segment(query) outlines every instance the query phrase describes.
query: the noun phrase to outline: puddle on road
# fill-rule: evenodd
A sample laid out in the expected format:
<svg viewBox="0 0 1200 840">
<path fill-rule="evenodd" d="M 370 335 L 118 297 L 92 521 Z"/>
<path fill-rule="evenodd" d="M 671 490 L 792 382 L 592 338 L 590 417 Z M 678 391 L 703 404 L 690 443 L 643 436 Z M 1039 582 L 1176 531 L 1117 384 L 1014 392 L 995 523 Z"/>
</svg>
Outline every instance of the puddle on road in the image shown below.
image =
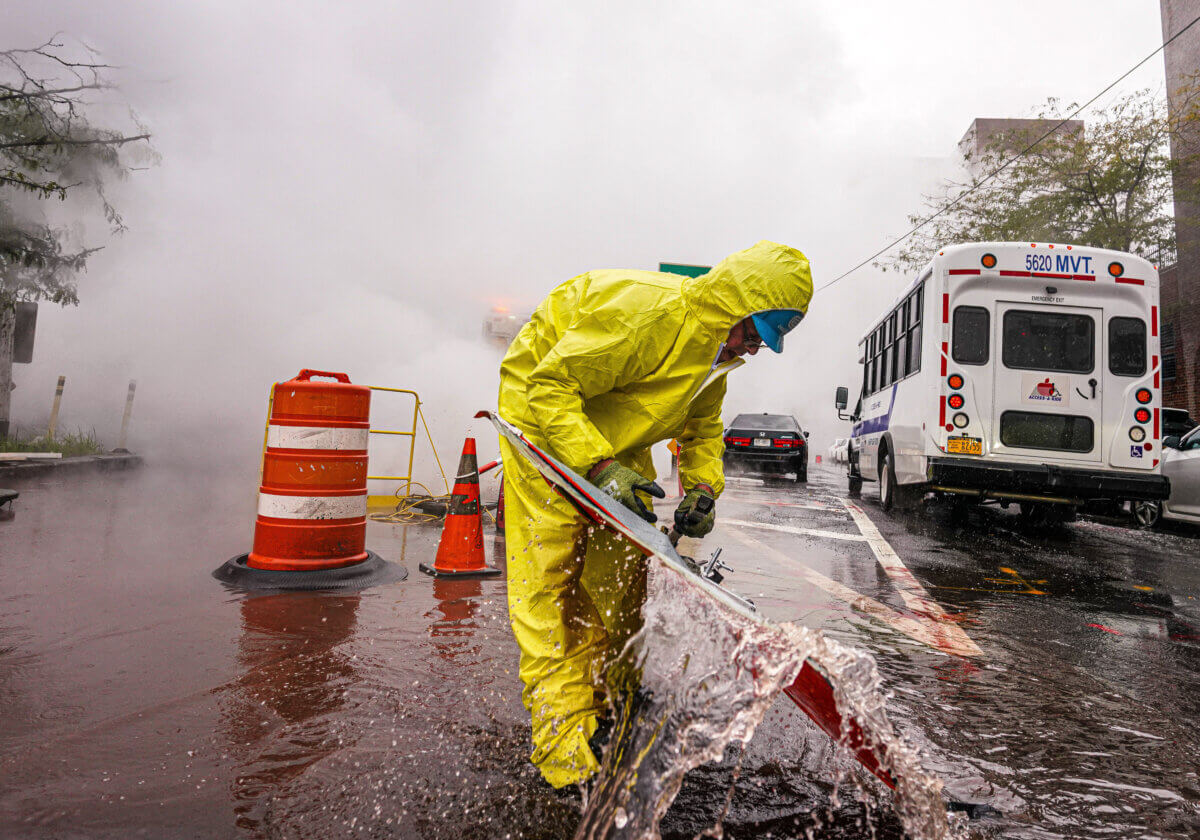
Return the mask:
<svg viewBox="0 0 1200 840">
<path fill-rule="evenodd" d="M 577 840 L 608 838 L 654 838 L 658 823 L 676 797 L 687 771 L 722 758 L 732 742 L 747 743 L 782 689 L 795 679 L 806 657 L 820 664 L 831 681 L 840 712 L 852 715 L 867 730 L 868 740 L 887 756 L 885 766 L 899 782 L 894 807 L 907 834 L 915 840 L 939 840 L 950 836 L 939 780 L 920 769 L 920 758 L 895 736 L 888 721 L 873 659 L 804 628 L 767 626 L 742 617 L 683 580 L 678 572 L 654 565 L 644 615 L 646 623 L 627 651 L 641 672 L 641 690 L 618 704 L 614 742 L 605 754 L 604 771 L 587 801 Z M 855 790 L 867 802 L 876 803 L 875 793 L 864 784 Z M 719 824 L 709 827 L 719 835 Z"/>
<path fill-rule="evenodd" d="M 442 581 L 415 573 L 406 581 L 354 593 L 241 594 L 228 592 L 209 576 L 213 568 L 244 549 L 252 533 L 253 475 L 242 485 L 148 469 L 138 473 L 77 481 L 45 480 L 25 485 L 15 519 L 0 524 L 0 778 L 0 834 L 6 837 L 85 836 L 92 838 L 147 836 L 338 837 L 569 837 L 579 824 L 582 803 L 574 792 L 551 792 L 529 763 L 529 727 L 516 676 L 516 656 L 501 581 Z M 814 836 L 876 824 L 884 836 L 899 836 L 894 819 L 850 803 L 831 809 L 825 762 L 803 766 L 829 742 L 796 712 L 764 725 L 788 744 L 783 751 L 743 765 L 736 781 L 720 762 L 690 781 L 661 827 L 666 838 L 688 836 L 717 822 L 731 789 L 733 825 L 786 821 L 800 835 L 818 818 L 828 825 Z M 368 543 L 386 558 L 414 568 L 434 550 L 437 528 L 370 526 Z"/>
<path fill-rule="evenodd" d="M 371 526 L 368 544 L 413 571 L 409 580 L 353 594 L 231 595 L 208 576 L 214 567 L 245 548 L 252 531 L 254 475 L 241 486 L 150 470 L 78 483 L 39 482 L 25 487 L 14 519 L 0 528 L 0 837 L 278 837 L 562 838 L 574 835 L 584 806 L 575 791 L 551 792 L 528 762 L 531 745 L 516 674 L 516 658 L 501 581 L 434 581 L 414 571 L 436 544 L 437 529 Z M 909 741 L 920 743 L 928 766 L 957 791 L 1000 803 L 1006 817 L 971 826 L 971 837 L 1064 837 L 1147 833 L 1188 838 L 1196 824 L 1195 736 L 1160 720 L 1142 720 L 1115 694 L 1085 708 L 1075 683 L 1040 669 L 1041 695 L 1029 698 L 1030 677 L 1018 667 L 940 681 L 930 659 L 878 636 L 879 660 L 887 686 L 901 691 L 888 712 Z M 616 807 L 625 808 L 625 832 L 650 823 L 669 793 L 679 790 L 658 827 L 666 840 L 691 838 L 723 821 L 726 837 L 898 838 L 905 834 L 890 800 L 786 699 L 766 703 L 767 684 L 787 676 L 764 669 L 761 684 L 729 669 L 756 639 L 713 638 L 712 661 L 689 661 L 687 680 L 678 680 L 680 656 L 714 634 L 714 621 L 657 581 L 650 619 L 666 628 L 640 650 L 655 703 L 638 711 L 674 736 L 644 759 L 665 769 L 637 804 L 598 792 L 587 823 L 598 837 L 615 825 Z M 748 716 L 736 723 L 711 712 L 742 707 Z M 800 597 L 781 570 L 778 598 Z M 1128 644 L 1126 638 L 1097 633 L 1105 644 Z M 685 775 L 683 767 L 717 758 Z M 843 685 L 870 684 L 857 674 Z M 756 725 L 750 744 L 737 744 Z"/>
</svg>

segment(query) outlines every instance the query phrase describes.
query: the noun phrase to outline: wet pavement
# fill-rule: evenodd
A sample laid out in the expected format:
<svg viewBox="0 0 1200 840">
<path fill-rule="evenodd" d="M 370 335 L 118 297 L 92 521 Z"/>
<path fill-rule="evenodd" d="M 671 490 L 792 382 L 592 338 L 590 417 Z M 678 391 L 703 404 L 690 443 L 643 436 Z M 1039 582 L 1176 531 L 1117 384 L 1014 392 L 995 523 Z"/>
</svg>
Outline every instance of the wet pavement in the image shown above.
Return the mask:
<svg viewBox="0 0 1200 840">
<path fill-rule="evenodd" d="M 368 547 L 409 569 L 409 579 L 353 594 L 310 593 L 249 596 L 226 590 L 209 576 L 216 565 L 249 548 L 254 504 L 254 475 L 203 478 L 147 468 L 130 474 L 23 481 L 12 519 L 0 526 L 0 837 L 570 837 L 580 814 L 579 797 L 545 788 L 526 760 L 530 747 L 501 580 L 435 581 L 415 571 L 436 547 L 437 527 L 370 524 Z M 719 506 L 718 528 L 696 553 L 721 545 L 733 570 L 725 581 L 775 620 L 800 622 L 873 653 L 890 694 L 889 714 L 955 799 L 996 809 L 966 827 L 972 837 L 1194 837 L 1200 830 L 1200 732 L 1200 530 L 1134 531 L 1113 520 L 1082 520 L 1051 532 L 1025 527 L 1016 515 L 990 507 L 963 511 L 934 505 L 906 514 L 883 514 L 870 484 L 859 501 L 846 499 L 844 478 L 818 467 L 807 486 L 734 479 Z M 726 837 L 896 837 L 900 832 L 883 793 L 782 697 L 745 748 L 691 774 L 660 827 L 666 838 L 692 837 L 723 819 Z"/>
</svg>

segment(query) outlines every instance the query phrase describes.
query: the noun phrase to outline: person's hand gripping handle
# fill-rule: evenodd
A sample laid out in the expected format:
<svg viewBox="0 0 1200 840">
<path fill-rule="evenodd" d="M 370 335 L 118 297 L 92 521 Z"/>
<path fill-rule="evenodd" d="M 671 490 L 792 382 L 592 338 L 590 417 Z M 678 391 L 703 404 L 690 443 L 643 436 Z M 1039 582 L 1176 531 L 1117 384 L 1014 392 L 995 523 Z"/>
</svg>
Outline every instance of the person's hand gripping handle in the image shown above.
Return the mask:
<svg viewBox="0 0 1200 840">
<path fill-rule="evenodd" d="M 652 524 L 657 520 L 655 513 L 644 504 L 635 491 L 643 492 L 660 499 L 665 498 L 665 491 L 656 483 L 613 460 L 599 462 L 588 474 L 589 479 L 599 488 Z"/>
<path fill-rule="evenodd" d="M 675 530 L 681 535 L 696 538 L 702 538 L 712 530 L 715 520 L 715 498 L 710 487 L 702 484 L 694 487 L 687 492 L 674 514 Z"/>
</svg>

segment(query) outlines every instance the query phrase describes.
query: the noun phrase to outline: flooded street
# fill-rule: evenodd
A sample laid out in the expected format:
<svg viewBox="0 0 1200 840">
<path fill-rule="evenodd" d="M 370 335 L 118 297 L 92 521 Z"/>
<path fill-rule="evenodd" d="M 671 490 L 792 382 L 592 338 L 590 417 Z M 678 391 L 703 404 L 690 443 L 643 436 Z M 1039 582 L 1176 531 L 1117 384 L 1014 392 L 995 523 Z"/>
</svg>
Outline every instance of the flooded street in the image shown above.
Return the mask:
<svg viewBox="0 0 1200 840">
<path fill-rule="evenodd" d="M 12 520 L 0 522 L 0 826 L 3 837 L 570 837 L 580 819 L 581 797 L 545 786 L 527 760 L 531 745 L 516 673 L 517 649 L 508 625 L 504 580 L 434 580 L 415 571 L 437 546 L 438 527 L 369 524 L 368 547 L 409 571 L 408 579 L 357 592 L 248 595 L 227 590 L 210 577 L 214 567 L 249 548 L 254 504 L 254 475 L 202 480 L 151 467 L 122 475 L 39 479 L 22 483 Z M 1197 720 L 1200 716 L 1200 534 L 1185 529 L 1148 533 L 1086 519 L 1049 534 L 1029 532 L 1010 514 L 990 507 L 956 515 L 945 506 L 892 516 L 879 511 L 872 484 L 859 501 L 846 499 L 844 478 L 816 467 L 806 487 L 734 479 L 720 503 L 717 528 L 702 549 L 724 547 L 728 584 L 773 620 L 797 622 L 874 654 L 889 697 L 889 717 L 945 785 L 947 799 L 990 806 L 966 824 L 971 837 L 1193 837 L 1200 828 Z M 726 837 L 899 837 L 883 788 L 857 769 L 788 700 L 779 697 L 747 747 L 690 774 L 659 828 L 666 838 L 692 837 L 723 819 Z M 488 526 L 488 562 L 503 563 Z M 856 783 L 871 792 L 867 805 L 856 801 Z"/>
</svg>

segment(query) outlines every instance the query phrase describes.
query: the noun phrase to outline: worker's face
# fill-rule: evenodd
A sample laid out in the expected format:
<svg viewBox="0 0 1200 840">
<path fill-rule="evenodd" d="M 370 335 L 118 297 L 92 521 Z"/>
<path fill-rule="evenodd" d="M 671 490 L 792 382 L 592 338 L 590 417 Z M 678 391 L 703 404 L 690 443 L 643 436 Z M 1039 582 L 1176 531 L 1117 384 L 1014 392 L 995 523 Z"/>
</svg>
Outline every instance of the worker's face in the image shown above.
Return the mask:
<svg viewBox="0 0 1200 840">
<path fill-rule="evenodd" d="M 719 364 L 748 354 L 754 356 L 762 345 L 762 340 L 755 329 L 752 318 L 747 317 L 732 327 L 727 338 L 726 343 L 718 359 Z"/>
</svg>

